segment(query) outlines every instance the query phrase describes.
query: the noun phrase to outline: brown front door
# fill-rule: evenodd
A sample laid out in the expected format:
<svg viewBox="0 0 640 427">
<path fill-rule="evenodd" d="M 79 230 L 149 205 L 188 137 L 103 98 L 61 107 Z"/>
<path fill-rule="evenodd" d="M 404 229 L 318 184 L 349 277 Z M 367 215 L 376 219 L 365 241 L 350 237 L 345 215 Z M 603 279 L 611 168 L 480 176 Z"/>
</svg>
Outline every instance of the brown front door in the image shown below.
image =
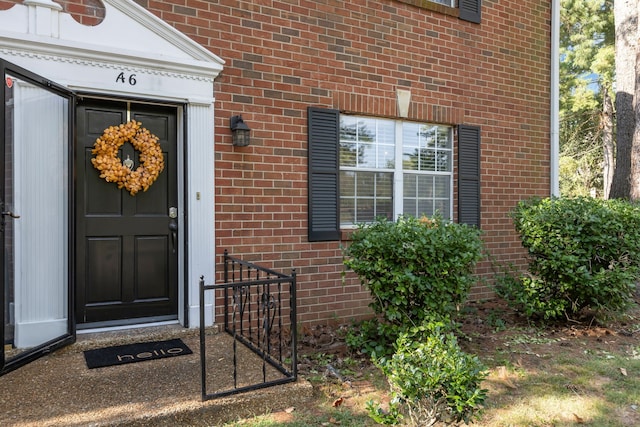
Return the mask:
<svg viewBox="0 0 640 427">
<path fill-rule="evenodd" d="M 173 107 L 115 101 L 84 99 L 78 103 L 77 111 L 76 192 L 76 319 L 79 326 L 104 326 L 177 319 L 177 272 L 178 240 L 177 219 L 171 218 L 177 211 L 177 109 Z M 108 127 L 126 122 L 130 119 L 141 122 L 142 126 L 158 137 L 163 151 L 165 166 L 158 178 L 145 193 L 141 191 L 134 196 L 101 178 L 91 162 L 94 143 Z M 120 160 L 134 159 L 134 171 L 139 165 L 138 153 L 128 141 L 121 148 L 119 155 Z"/>
</svg>

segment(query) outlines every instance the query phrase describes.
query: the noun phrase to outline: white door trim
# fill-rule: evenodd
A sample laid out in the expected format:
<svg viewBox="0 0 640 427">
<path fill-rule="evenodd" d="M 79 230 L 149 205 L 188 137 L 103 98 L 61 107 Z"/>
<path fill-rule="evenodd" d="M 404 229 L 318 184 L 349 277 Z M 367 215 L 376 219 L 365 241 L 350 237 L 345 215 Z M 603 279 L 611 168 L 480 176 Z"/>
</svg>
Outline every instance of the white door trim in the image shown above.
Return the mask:
<svg viewBox="0 0 640 427">
<path fill-rule="evenodd" d="M 179 276 L 179 305 L 180 320 L 183 325 L 187 322 L 182 313 L 182 303 L 186 300 L 190 327 L 197 327 L 199 323 L 198 281 L 201 274 L 213 281 L 215 256 L 214 161 L 214 80 L 223 68 L 224 61 L 130 0 L 102 0 L 106 10 L 104 21 L 94 26 L 82 26 L 68 14 L 61 12 L 60 6 L 50 0 L 27 0 L 22 4 L 14 5 L 11 9 L 0 11 L 0 56 L 20 66 L 76 91 L 112 97 L 134 97 L 182 104 L 186 106 L 187 123 L 182 122 L 178 128 L 186 127 L 186 186 L 187 192 L 181 196 L 188 210 L 187 237 L 186 274 Z M 206 324 L 212 324 L 212 310 L 208 308 Z M 205 303 L 213 308 L 213 297 Z"/>
</svg>

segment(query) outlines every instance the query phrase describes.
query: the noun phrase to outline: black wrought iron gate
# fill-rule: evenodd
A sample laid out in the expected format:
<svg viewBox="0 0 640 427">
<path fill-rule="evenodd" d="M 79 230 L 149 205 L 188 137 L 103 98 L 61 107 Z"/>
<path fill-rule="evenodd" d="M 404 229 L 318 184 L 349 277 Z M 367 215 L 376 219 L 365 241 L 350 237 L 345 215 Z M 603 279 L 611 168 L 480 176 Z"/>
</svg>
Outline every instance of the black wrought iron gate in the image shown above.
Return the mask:
<svg viewBox="0 0 640 427">
<path fill-rule="evenodd" d="M 290 276 L 229 256 L 225 249 L 224 260 L 224 283 L 207 285 L 203 276 L 200 280 L 200 342 L 202 399 L 206 400 L 290 382 L 297 381 L 296 277 L 295 269 Z M 230 339 L 230 353 L 221 360 L 207 360 L 207 346 L 213 339 L 203 326 L 205 321 L 205 295 L 213 291 L 216 306 L 222 304 L 215 317 L 224 327 L 224 331 Z"/>
</svg>

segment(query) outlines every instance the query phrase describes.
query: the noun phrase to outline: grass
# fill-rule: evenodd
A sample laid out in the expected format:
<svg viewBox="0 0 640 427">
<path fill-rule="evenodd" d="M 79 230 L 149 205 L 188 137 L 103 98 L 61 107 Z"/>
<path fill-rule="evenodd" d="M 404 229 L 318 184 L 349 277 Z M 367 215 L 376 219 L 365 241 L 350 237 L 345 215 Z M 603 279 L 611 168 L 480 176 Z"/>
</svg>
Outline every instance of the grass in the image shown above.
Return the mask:
<svg viewBox="0 0 640 427">
<path fill-rule="evenodd" d="M 621 321 L 612 321 L 607 326 L 578 325 L 532 326 L 505 307 L 484 301 L 465 311 L 460 342 L 466 351 L 477 354 L 490 370 L 484 386 L 489 392 L 481 416 L 473 425 L 479 427 L 565 427 L 574 426 L 627 427 L 640 425 L 640 341 L 636 335 L 640 333 L 640 308 L 636 307 Z M 246 426 L 266 427 L 279 426 L 293 427 L 312 426 L 377 426 L 367 415 L 367 400 L 388 402 L 388 392 L 385 379 L 368 360 L 343 350 L 335 352 L 318 349 L 302 349 L 300 357 L 302 365 L 301 374 L 314 385 L 314 398 L 303 408 L 294 408 L 232 423 L 225 427 Z M 326 370 L 331 365 L 342 376 L 342 381 Z"/>
</svg>

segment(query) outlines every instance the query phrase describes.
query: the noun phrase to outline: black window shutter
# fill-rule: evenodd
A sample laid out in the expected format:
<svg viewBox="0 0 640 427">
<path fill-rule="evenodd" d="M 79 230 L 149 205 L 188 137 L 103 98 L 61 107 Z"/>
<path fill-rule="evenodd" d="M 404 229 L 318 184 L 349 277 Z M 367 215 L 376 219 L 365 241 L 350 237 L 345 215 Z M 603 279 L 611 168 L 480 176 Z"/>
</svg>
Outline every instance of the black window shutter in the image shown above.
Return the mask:
<svg viewBox="0 0 640 427">
<path fill-rule="evenodd" d="M 481 23 L 481 0 L 459 0 L 459 18 L 463 20 L 475 23 Z"/>
<path fill-rule="evenodd" d="M 458 127 L 458 222 L 473 225 L 480 226 L 480 128 L 476 126 L 460 125 Z"/>
<path fill-rule="evenodd" d="M 308 107 L 308 241 L 327 241 L 340 239 L 339 216 L 339 110 Z"/>
</svg>

